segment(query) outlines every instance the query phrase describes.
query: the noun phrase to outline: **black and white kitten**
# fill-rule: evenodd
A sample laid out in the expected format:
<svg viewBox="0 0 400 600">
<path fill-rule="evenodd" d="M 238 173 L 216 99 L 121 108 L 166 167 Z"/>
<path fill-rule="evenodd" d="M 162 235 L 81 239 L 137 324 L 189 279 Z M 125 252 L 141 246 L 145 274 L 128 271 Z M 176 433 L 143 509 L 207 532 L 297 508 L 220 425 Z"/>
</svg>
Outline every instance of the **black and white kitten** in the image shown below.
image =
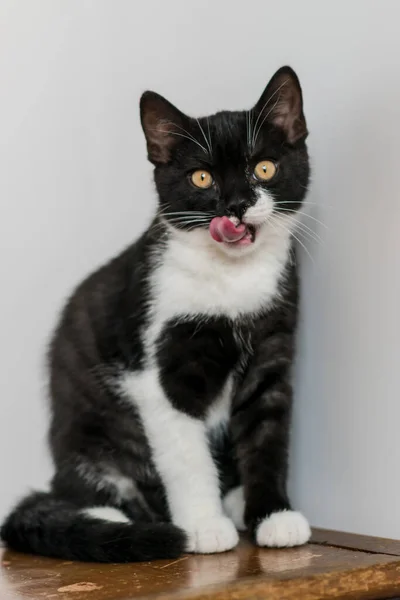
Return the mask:
<svg viewBox="0 0 400 600">
<path fill-rule="evenodd" d="M 307 133 L 298 78 L 290 67 L 281 68 L 274 76 L 251 111 L 221 112 L 207 118 L 191 119 L 153 91 L 141 96 L 141 118 L 159 199 L 157 214 L 147 231 L 124 252 L 86 279 L 74 292 L 62 314 L 49 351 L 51 411 L 50 445 L 55 467 L 50 493 L 33 493 L 16 507 L 0 529 L 3 540 L 13 549 L 69 559 L 124 562 L 176 556 L 183 552 L 213 553 L 229 550 L 238 543 L 238 529 L 247 528 L 258 545 L 280 547 L 300 545 L 308 541 L 311 529 L 303 516 L 292 510 L 286 491 L 289 428 L 292 399 L 290 380 L 297 312 L 297 277 L 293 256 L 292 235 L 309 180 L 309 165 L 305 140 Z"/>
</svg>

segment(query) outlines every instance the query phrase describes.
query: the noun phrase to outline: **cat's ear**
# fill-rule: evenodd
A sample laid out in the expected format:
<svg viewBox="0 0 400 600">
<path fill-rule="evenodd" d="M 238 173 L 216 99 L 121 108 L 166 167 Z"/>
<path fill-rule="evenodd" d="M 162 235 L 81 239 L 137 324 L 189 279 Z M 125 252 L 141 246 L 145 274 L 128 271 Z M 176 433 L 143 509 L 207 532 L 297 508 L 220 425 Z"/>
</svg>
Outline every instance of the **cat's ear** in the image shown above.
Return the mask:
<svg viewBox="0 0 400 600">
<path fill-rule="evenodd" d="M 258 116 L 261 123 L 268 122 L 283 130 L 289 143 L 293 144 L 303 138 L 305 139 L 308 133 L 305 119 L 303 111 L 303 104 L 302 93 L 298 77 L 291 67 L 285 66 L 278 70 L 271 79 L 255 107 L 255 111 Z"/>
<path fill-rule="evenodd" d="M 142 126 L 147 142 L 148 158 L 154 164 L 164 164 L 170 161 L 172 151 L 181 139 L 182 130 L 186 116 L 162 96 L 152 91 L 147 91 L 142 96 L 140 102 L 140 113 Z"/>
</svg>

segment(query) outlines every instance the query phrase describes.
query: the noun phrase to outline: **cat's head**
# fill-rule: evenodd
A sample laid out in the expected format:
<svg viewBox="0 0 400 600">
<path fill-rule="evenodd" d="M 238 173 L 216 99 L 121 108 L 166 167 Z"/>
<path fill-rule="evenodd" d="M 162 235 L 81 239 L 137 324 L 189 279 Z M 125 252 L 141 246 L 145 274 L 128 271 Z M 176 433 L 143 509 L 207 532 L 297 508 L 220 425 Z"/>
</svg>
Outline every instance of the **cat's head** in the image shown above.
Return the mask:
<svg viewBox="0 0 400 600">
<path fill-rule="evenodd" d="M 155 181 L 159 197 L 159 214 L 175 230 L 195 231 L 198 236 L 200 230 L 207 234 L 227 252 L 236 254 L 251 251 L 267 232 L 268 226 L 288 229 L 288 224 L 301 206 L 309 182 L 309 165 L 306 145 L 307 129 L 303 109 L 302 93 L 298 78 L 290 67 L 282 67 L 271 79 L 254 108 L 248 111 L 224 111 L 208 117 L 194 118 L 187 116 L 161 96 L 153 92 L 144 92 L 140 104 L 142 125 L 147 141 L 148 157 L 155 167 Z"/>
</svg>

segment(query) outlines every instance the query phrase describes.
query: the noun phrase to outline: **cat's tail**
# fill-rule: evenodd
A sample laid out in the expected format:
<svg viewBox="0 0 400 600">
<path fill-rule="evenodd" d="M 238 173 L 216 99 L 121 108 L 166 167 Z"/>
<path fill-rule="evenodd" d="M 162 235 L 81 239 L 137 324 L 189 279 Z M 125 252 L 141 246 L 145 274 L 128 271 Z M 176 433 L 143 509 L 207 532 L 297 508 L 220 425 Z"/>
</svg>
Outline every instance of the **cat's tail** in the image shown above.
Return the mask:
<svg viewBox="0 0 400 600">
<path fill-rule="evenodd" d="M 9 548 L 17 551 L 70 560 L 122 563 L 177 557 L 185 551 L 186 539 L 184 532 L 170 523 L 133 523 L 116 509 L 102 507 L 82 509 L 49 493 L 36 493 L 32 494 L 20 502 L 7 518 L 1 528 L 0 535 Z"/>
</svg>

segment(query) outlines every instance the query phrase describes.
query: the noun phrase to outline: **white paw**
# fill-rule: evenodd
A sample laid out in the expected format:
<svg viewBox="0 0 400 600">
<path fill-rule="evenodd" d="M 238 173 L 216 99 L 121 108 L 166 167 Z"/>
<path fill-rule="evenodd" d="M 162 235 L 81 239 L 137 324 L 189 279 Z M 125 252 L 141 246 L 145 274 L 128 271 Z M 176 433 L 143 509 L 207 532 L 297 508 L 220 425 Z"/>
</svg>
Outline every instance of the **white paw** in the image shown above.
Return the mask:
<svg viewBox="0 0 400 600">
<path fill-rule="evenodd" d="M 306 544 L 310 538 L 311 534 L 310 526 L 305 518 L 301 513 L 295 511 L 288 510 L 274 513 L 273 513 L 259 524 L 256 531 L 256 541 L 259 546 L 278 547 L 290 547 Z"/>
<path fill-rule="evenodd" d="M 236 527 L 237 531 L 245 531 L 246 527 L 244 521 L 244 516 L 245 504 L 243 486 L 239 486 L 234 488 L 227 493 L 223 500 L 223 506 L 225 514 L 232 520 Z"/>
<path fill-rule="evenodd" d="M 208 519 L 204 519 L 197 522 L 192 526 L 184 528 L 188 538 L 188 542 L 186 548 L 187 552 L 196 553 L 205 553 L 203 554 L 223 552 L 231 549 L 237 545 L 238 541 L 238 534 L 234 525 L 231 520 L 224 516 Z"/>
</svg>

